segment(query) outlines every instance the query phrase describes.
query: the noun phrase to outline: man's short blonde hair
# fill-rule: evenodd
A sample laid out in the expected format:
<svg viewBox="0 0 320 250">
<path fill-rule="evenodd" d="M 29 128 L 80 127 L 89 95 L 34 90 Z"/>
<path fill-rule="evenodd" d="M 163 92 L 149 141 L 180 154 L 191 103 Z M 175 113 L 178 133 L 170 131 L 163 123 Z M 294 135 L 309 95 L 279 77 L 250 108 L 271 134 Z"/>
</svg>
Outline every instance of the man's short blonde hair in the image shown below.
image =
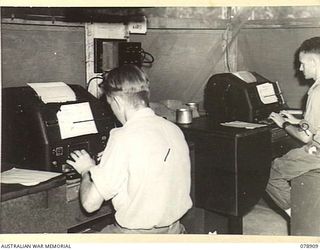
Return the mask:
<svg viewBox="0 0 320 250">
<path fill-rule="evenodd" d="M 132 64 L 126 64 L 120 67 L 116 68 L 112 70 L 105 76 L 103 81 L 100 85 L 106 95 L 111 97 L 113 96 L 120 95 L 128 100 L 132 104 L 135 106 L 140 105 L 149 106 L 149 80 L 147 76 L 143 70 L 136 66 Z"/>
</svg>

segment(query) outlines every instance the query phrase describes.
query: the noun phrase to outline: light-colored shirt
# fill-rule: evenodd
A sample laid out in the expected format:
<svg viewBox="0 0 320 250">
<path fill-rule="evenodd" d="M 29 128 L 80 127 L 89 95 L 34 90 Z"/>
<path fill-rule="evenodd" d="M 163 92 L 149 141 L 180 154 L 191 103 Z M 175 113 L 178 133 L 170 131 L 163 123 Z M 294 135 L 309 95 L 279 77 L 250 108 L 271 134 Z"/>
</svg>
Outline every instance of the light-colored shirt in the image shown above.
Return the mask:
<svg viewBox="0 0 320 250">
<path fill-rule="evenodd" d="M 193 205 L 190 196 L 190 188 L 191 182 L 189 149 L 182 132 L 174 123 L 170 122 L 163 118 L 158 116 L 149 108 L 143 108 L 135 113 L 121 128 L 116 128 L 111 131 L 107 146 L 102 157 L 100 164 L 94 167 L 90 170 L 92 180 L 101 196 L 106 200 L 112 199 L 112 202 L 116 211 L 115 216 L 117 223 L 124 227 L 131 229 L 146 229 L 157 227 L 167 226 L 180 219 L 188 210 Z"/>
<path fill-rule="evenodd" d="M 316 131 L 320 131 L 320 79 L 319 79 L 312 85 L 308 91 L 308 96 L 304 118 L 310 125 L 312 129 Z"/>
<path fill-rule="evenodd" d="M 312 133 L 314 133 L 313 139 L 307 146 L 306 144 L 306 149 L 309 153 L 316 154 L 320 154 L 320 100 L 320 79 L 319 79 L 315 81 L 315 82 L 310 88 L 308 91 L 308 96 L 304 118 L 308 123 L 310 126 Z"/>
</svg>

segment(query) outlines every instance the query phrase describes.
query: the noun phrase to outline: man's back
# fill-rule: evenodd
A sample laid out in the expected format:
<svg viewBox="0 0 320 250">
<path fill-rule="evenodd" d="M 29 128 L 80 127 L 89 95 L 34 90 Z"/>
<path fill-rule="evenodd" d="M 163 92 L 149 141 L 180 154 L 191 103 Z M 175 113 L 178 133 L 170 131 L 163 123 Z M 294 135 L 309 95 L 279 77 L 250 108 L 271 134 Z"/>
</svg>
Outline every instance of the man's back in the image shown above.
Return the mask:
<svg viewBox="0 0 320 250">
<path fill-rule="evenodd" d="M 123 127 L 112 133 L 113 140 L 121 143 L 121 155 L 117 156 L 122 158 L 121 164 L 117 166 L 125 169 L 123 173 L 127 175 L 120 187 L 117 194 L 113 199 L 113 203 L 117 211 L 116 216 L 117 222 L 124 227 L 133 228 L 151 228 L 155 226 L 160 227 L 169 225 L 180 218 L 191 207 L 190 190 L 190 162 L 188 146 L 180 129 L 174 124 L 160 117 L 156 116 L 151 109 L 147 108 L 138 111 L 136 115 L 127 121 Z M 104 159 L 102 159 L 101 166 L 104 167 Z"/>
</svg>

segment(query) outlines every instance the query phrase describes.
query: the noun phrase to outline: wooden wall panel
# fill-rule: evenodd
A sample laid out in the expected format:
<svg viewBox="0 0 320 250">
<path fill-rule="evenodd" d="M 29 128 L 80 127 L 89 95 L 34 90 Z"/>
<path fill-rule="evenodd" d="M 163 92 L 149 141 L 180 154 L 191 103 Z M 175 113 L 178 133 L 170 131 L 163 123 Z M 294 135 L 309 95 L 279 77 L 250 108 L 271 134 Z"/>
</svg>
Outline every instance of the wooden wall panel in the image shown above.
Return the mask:
<svg viewBox="0 0 320 250">
<path fill-rule="evenodd" d="M 85 34 L 84 27 L 68 27 L 41 25 L 2 24 L 2 30 L 1 34 L 2 40 L 2 87 L 22 86 L 29 82 L 38 82 L 61 81 L 71 84 L 76 84 L 85 85 L 85 75 L 86 71 L 85 56 Z"/>
<path fill-rule="evenodd" d="M 295 63 L 297 59 L 295 56 L 297 49 L 304 40 L 317 35 L 320 34 L 320 28 L 292 28 L 288 29 L 282 28 L 261 28 L 259 29 L 247 29 L 241 30 L 238 39 L 238 70 L 247 70 L 254 71 L 273 81 L 278 81 L 284 94 L 285 99 L 290 107 L 294 108 L 298 108 L 302 107 L 304 98 L 310 83 L 310 81 L 305 81 L 300 72 L 297 76 L 296 66 Z"/>
</svg>

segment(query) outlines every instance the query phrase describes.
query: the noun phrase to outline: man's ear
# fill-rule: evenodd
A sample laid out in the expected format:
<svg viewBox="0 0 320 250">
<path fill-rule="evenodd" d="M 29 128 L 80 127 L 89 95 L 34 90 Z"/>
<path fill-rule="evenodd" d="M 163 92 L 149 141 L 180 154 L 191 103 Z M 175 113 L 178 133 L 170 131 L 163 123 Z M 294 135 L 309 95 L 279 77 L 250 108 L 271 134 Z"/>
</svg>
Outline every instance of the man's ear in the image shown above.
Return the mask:
<svg viewBox="0 0 320 250">
<path fill-rule="evenodd" d="M 317 65 L 319 65 L 320 63 L 320 55 L 318 54 L 314 54 L 312 58 L 314 63 Z"/>
</svg>

